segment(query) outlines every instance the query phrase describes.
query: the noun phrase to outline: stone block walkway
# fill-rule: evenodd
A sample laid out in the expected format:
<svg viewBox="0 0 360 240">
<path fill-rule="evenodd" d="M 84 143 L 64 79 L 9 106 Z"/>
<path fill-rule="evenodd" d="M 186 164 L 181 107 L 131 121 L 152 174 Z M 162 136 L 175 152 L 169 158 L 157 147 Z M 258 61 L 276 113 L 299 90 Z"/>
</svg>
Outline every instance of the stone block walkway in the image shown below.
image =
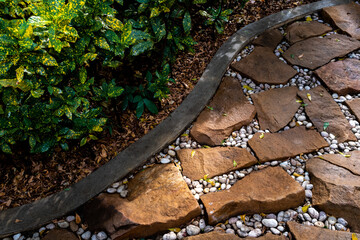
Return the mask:
<svg viewBox="0 0 360 240">
<path fill-rule="evenodd" d="M 216 94 L 190 128 L 171 145 L 155 156 L 137 173 L 115 183 L 104 192 L 90 201 L 76 214 L 57 220 L 33 233 L 18 234 L 2 240 L 46 240 L 85 239 L 97 240 L 112 239 L 161 239 L 165 240 L 186 239 L 192 240 L 209 239 L 274 239 L 320 240 L 337 239 L 360 239 L 360 44 L 360 4 L 354 3 L 327 8 L 286 26 L 264 32 L 243 50 L 230 66 Z"/>
</svg>

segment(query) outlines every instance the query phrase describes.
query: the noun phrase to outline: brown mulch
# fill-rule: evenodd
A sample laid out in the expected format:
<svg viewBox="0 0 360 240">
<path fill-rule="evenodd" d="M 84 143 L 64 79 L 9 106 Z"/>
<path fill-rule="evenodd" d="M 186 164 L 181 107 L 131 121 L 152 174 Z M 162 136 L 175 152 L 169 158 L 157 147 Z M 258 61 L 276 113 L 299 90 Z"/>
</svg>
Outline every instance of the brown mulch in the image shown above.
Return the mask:
<svg viewBox="0 0 360 240">
<path fill-rule="evenodd" d="M 236 7 L 230 21 L 227 25 L 223 35 L 217 35 L 213 29 L 192 29 L 195 33 L 194 40 L 199 43 L 195 46 L 195 53 L 181 53 L 173 67 L 172 77 L 177 81 L 170 85 L 170 96 L 162 101 L 159 114 L 153 115 L 146 113 L 138 120 L 133 111 L 118 112 L 111 117 L 117 120 L 113 127 L 111 136 L 107 131 L 98 141 L 90 143 L 81 148 L 73 146 L 69 152 L 55 151 L 52 155 L 43 156 L 39 155 L 23 156 L 0 156 L 0 210 L 19 206 L 47 196 L 64 189 L 70 185 L 77 182 L 111 159 L 128 146 L 136 141 L 166 118 L 182 101 L 193 88 L 197 81 L 201 76 L 207 65 L 218 49 L 226 40 L 230 36 L 243 26 L 276 12 L 308 3 L 317 1 L 315 0 L 305 0 L 301 1 L 291 0 L 258 0 L 249 1 L 243 9 Z"/>
</svg>

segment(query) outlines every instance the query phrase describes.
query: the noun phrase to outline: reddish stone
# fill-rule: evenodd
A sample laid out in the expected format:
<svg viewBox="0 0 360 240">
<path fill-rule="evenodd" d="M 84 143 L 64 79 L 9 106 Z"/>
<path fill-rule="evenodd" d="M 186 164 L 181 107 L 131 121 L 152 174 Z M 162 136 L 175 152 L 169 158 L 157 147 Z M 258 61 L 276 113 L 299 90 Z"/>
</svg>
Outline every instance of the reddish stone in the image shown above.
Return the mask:
<svg viewBox="0 0 360 240">
<path fill-rule="evenodd" d="M 273 50 L 274 50 L 281 41 L 283 39 L 283 35 L 281 33 L 278 29 L 270 29 L 261 34 L 258 38 L 253 41 L 252 44 L 255 45 L 265 47 L 267 47 Z"/>
<path fill-rule="evenodd" d="M 171 164 L 165 165 L 156 165 L 138 173 L 128 184 L 128 194 L 127 198 L 121 198 L 119 194 L 101 194 L 88 203 L 84 208 L 84 220 L 89 224 L 89 229 L 93 231 L 100 230 L 105 230 L 110 234 L 112 239 L 116 240 L 132 238 L 140 238 L 150 236 L 158 232 L 164 231 L 170 228 L 177 227 L 190 221 L 194 218 L 201 214 L 200 206 L 190 191 L 181 174 L 177 167 Z"/>
<path fill-rule="evenodd" d="M 352 233 L 348 232 L 340 231 L 335 231 L 323 228 L 321 228 L 313 226 L 306 226 L 302 224 L 300 224 L 296 222 L 288 221 L 287 224 L 293 237 L 293 239 L 300 240 L 347 240 L 345 239 L 351 240 L 352 238 Z"/>
<path fill-rule="evenodd" d="M 199 143 L 212 146 L 217 145 L 221 145 L 222 141 L 231 134 L 232 131 L 240 129 L 244 125 L 250 124 L 255 115 L 255 108 L 246 98 L 243 93 L 241 85 L 238 80 L 230 77 L 225 77 L 219 87 L 214 97 L 209 104 L 208 108 L 205 108 L 201 113 L 194 124 L 190 132 L 191 136 Z"/>
<path fill-rule="evenodd" d="M 290 122 L 300 105 L 300 103 L 296 102 L 297 96 L 298 87 L 287 87 L 281 88 L 273 89 L 259 93 L 250 95 L 254 103 L 261 129 L 268 129 L 272 132 L 276 132 L 286 126 Z"/>
<path fill-rule="evenodd" d="M 50 230 L 43 239 L 44 240 L 78 240 L 77 236 L 73 233 L 72 233 L 65 229 L 52 229 L 54 230 Z"/>
<path fill-rule="evenodd" d="M 346 59 L 342 61 L 331 62 L 316 70 L 315 72 L 323 81 L 330 90 L 337 93 L 341 95 L 345 95 L 351 93 L 356 94 L 360 92 L 360 61 L 356 59 Z"/>
<path fill-rule="evenodd" d="M 194 236 L 190 236 L 183 239 L 185 240 L 239 240 L 241 239 L 237 236 L 233 234 L 222 233 L 217 231 L 212 231 L 212 232 L 201 234 Z"/>
<path fill-rule="evenodd" d="M 332 34 L 323 38 L 313 37 L 296 43 L 289 48 L 282 56 L 291 64 L 301 66 L 313 70 L 327 63 L 332 59 L 337 57 L 341 57 L 359 48 L 360 48 L 360 42 L 357 40 L 344 35 L 338 34 Z"/>
<path fill-rule="evenodd" d="M 329 20 L 335 24 L 340 29 L 348 34 L 352 37 L 357 39 L 360 40 L 360 5 L 353 2 L 352 2 L 348 4 L 341 5 L 325 8 L 323 10 L 323 14 L 325 18 L 329 21 Z"/>
<path fill-rule="evenodd" d="M 251 166 L 257 163 L 257 159 L 253 156 L 245 149 L 234 147 L 214 147 L 216 148 L 198 149 L 193 150 L 191 149 L 184 149 L 177 151 L 178 158 L 181 162 L 181 165 L 183 170 L 183 174 L 193 180 L 204 178 L 205 174 L 209 178 L 239 169 Z M 234 166 L 234 161 L 236 162 L 236 166 Z M 192 156 L 193 151 L 196 153 Z"/>
<path fill-rule="evenodd" d="M 231 64 L 231 68 L 239 72 L 245 76 L 251 79 L 258 84 L 264 83 L 273 84 L 284 84 L 297 73 L 294 69 L 277 58 L 274 53 L 272 49 L 265 47 L 256 47 L 252 53 L 248 56 L 238 62 Z"/>
<path fill-rule="evenodd" d="M 286 33 L 285 38 L 289 41 L 291 45 L 297 42 L 307 39 L 307 38 L 319 36 L 324 34 L 332 30 L 332 28 L 324 24 L 320 23 L 316 21 L 305 21 L 301 22 L 296 22 L 292 24 L 286 28 Z"/>
<path fill-rule="evenodd" d="M 268 213 L 278 212 L 287 209 L 296 207 L 302 204 L 305 199 L 305 194 L 304 190 L 298 182 L 297 182 L 280 167 L 270 167 L 254 172 L 235 183 L 230 189 L 207 194 L 201 196 L 201 199 L 207 212 L 209 224 L 212 225 L 225 220 L 233 216 L 241 214 Z"/>
<path fill-rule="evenodd" d="M 325 122 L 330 123 L 326 129 L 327 132 L 334 134 L 339 142 L 350 141 L 356 141 L 357 139 L 351 130 L 351 127 L 347 119 L 346 119 L 337 103 L 333 100 L 332 96 L 321 86 L 317 87 L 307 91 L 299 91 L 298 94 L 306 105 L 305 110 L 307 115 L 310 119 L 319 132 L 323 131 Z M 311 102 L 308 97 L 307 94 L 310 94 L 311 98 Z"/>
<path fill-rule="evenodd" d="M 279 133 L 265 133 L 262 138 L 260 138 L 261 134 L 260 133 L 256 133 L 253 138 L 248 141 L 249 145 L 255 153 L 261 163 L 269 161 L 278 160 L 282 160 L 288 158 L 293 157 L 302 153 L 307 153 L 312 152 L 329 145 L 327 143 L 316 130 L 308 130 L 304 127 L 296 127 Z"/>
<path fill-rule="evenodd" d="M 359 172 L 360 166 L 360 150 L 347 153 L 347 154 L 352 156 L 348 158 L 340 154 L 324 155 L 318 158 L 314 158 L 307 161 L 306 167 L 310 175 L 311 183 L 314 185 L 312 203 L 320 209 L 329 214 L 345 218 L 348 222 L 351 230 L 356 232 L 360 232 L 360 224 L 359 220 L 360 212 L 360 176 Z"/>
<path fill-rule="evenodd" d="M 360 120 L 360 99 L 358 98 L 354 99 L 351 100 L 347 101 L 346 102 L 346 103 L 349 107 L 351 111 L 356 117 L 359 122 Z"/>
</svg>

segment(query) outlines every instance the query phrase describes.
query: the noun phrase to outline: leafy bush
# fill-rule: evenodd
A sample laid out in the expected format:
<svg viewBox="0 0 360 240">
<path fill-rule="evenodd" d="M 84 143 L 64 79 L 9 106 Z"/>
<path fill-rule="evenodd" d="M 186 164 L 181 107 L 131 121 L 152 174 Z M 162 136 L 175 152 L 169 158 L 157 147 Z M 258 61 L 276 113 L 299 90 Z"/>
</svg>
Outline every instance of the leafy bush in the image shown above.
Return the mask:
<svg viewBox="0 0 360 240">
<path fill-rule="evenodd" d="M 214 23 L 219 33 L 231 10 L 222 10 L 222 1 L 191 0 L 138 0 L 134 1 L 112 0 L 0 0 L 0 144 L 2 152 L 11 153 L 11 145 L 21 142 L 28 142 L 31 153 L 46 152 L 59 145 L 65 150 L 69 149 L 68 140 L 79 139 L 81 146 L 90 140 L 96 139 L 96 133 L 102 131 L 107 121 L 102 109 L 114 98 L 122 101 L 122 108 L 135 107 L 139 118 L 146 108 L 153 113 L 157 113 L 157 108 L 153 101 L 169 95 L 168 82 L 174 80 L 170 78 L 171 65 L 179 51 L 193 51 L 192 46 L 196 43 L 190 35 L 193 19 L 199 12 L 207 18 L 208 25 Z M 161 52 L 161 70 L 148 72 L 141 83 L 125 85 L 120 79 L 103 79 L 98 77 L 95 70 L 99 66 L 109 70 L 122 68 L 124 62 L 135 63 L 140 55 L 150 57 L 158 56 Z M 215 12 L 211 11 L 212 6 L 221 6 Z"/>
</svg>

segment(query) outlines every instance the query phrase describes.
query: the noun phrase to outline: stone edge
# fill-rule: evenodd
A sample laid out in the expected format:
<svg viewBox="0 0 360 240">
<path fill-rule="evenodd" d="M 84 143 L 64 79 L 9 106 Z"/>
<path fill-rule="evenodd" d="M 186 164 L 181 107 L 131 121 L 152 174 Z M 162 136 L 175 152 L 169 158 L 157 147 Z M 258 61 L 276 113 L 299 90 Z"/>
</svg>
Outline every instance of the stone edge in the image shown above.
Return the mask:
<svg viewBox="0 0 360 240">
<path fill-rule="evenodd" d="M 96 196 L 114 182 L 124 177 L 129 173 L 142 165 L 153 155 L 160 151 L 167 145 L 174 141 L 196 118 L 216 91 L 229 65 L 239 52 L 244 47 L 256 36 L 266 30 L 271 28 L 275 28 L 308 15 L 323 8 L 352 2 L 352 0 L 323 0 L 321 1 L 278 12 L 246 26 L 239 30 L 228 39 L 219 49 L 205 70 L 202 76 L 191 93 L 186 98 L 181 105 L 160 124 L 154 129 L 135 143 L 131 145 L 119 154 L 113 159 L 77 183 L 72 185 L 67 191 L 64 190 L 34 202 L 18 207 L 1 211 L 0 214 L 0 237 L 5 237 L 15 233 L 27 231 L 35 229 L 43 225 L 76 209 L 92 198 Z"/>
</svg>

